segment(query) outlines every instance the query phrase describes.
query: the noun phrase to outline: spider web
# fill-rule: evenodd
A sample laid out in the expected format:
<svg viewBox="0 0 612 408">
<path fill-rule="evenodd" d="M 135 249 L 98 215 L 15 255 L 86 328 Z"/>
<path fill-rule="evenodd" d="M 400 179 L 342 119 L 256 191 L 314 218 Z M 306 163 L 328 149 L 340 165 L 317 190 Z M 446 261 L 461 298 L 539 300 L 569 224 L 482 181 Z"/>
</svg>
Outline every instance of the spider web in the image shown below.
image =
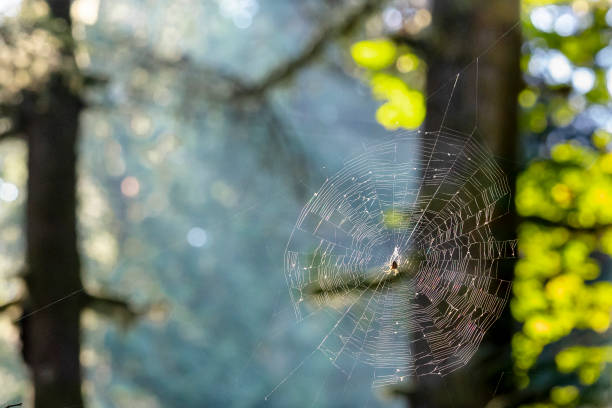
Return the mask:
<svg viewBox="0 0 612 408">
<path fill-rule="evenodd" d="M 313 309 L 324 309 L 334 315 L 335 322 L 316 348 L 349 377 L 358 363 L 374 367 L 373 387 L 398 383 L 411 377 L 435 374 L 444 376 L 465 365 L 473 356 L 486 332 L 502 313 L 510 293 L 511 282 L 501 278 L 498 268 L 500 260 L 515 256 L 516 240 L 497 241 L 491 226 L 509 211 L 510 187 L 504 173 L 485 147 L 475 139 L 474 133 L 466 134 L 441 127 L 439 131 L 409 133 L 369 148 L 363 153 L 347 161 L 339 172 L 327 179 L 302 210 L 288 243 L 285 254 L 285 276 L 295 313 L 299 321 Z"/>
</svg>

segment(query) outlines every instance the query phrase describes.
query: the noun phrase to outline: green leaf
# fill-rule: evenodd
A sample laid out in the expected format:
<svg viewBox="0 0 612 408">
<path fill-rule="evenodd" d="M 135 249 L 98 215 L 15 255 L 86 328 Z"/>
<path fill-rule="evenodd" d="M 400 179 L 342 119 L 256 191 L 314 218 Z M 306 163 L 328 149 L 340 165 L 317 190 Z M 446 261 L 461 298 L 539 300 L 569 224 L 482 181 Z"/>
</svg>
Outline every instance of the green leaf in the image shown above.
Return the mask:
<svg viewBox="0 0 612 408">
<path fill-rule="evenodd" d="M 356 63 L 362 67 L 374 70 L 384 69 L 393 63 L 396 55 L 397 50 L 395 45 L 392 41 L 385 39 L 380 39 L 378 40 L 368 40 L 355 43 L 351 48 L 351 54 Z"/>
</svg>

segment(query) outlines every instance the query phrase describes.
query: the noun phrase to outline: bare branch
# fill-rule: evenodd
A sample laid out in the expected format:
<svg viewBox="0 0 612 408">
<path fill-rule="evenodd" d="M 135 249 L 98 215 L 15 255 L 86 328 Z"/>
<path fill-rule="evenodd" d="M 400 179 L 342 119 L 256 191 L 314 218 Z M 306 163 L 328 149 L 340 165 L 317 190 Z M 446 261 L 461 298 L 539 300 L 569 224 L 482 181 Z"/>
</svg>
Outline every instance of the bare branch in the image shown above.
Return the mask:
<svg viewBox="0 0 612 408">
<path fill-rule="evenodd" d="M 143 53 L 140 57 L 140 65 L 149 69 L 161 68 L 176 69 L 184 69 L 189 72 L 191 76 L 197 79 L 195 89 L 203 89 L 209 96 L 220 101 L 226 101 L 230 99 L 256 96 L 260 96 L 269 89 L 288 79 L 315 60 L 323 51 L 328 43 L 337 38 L 347 34 L 361 23 L 366 18 L 385 4 L 386 0 L 363 0 L 362 4 L 352 8 L 342 19 L 336 19 L 326 24 L 310 39 L 301 52 L 278 65 L 262 78 L 254 83 L 247 83 L 235 75 L 223 72 L 216 68 L 194 63 L 186 56 L 176 59 L 165 59 L 150 52 Z"/>
<path fill-rule="evenodd" d="M 568 230 L 575 232 L 594 233 L 599 233 L 604 231 L 605 227 L 601 226 L 587 227 L 576 227 L 568 225 L 565 223 L 559 223 L 551 221 L 541 218 L 537 216 L 529 216 L 527 217 L 522 217 L 520 221 L 535 223 L 547 227 L 561 227 Z"/>
<path fill-rule="evenodd" d="M 330 24 L 313 37 L 305 47 L 303 51 L 271 71 L 261 80 L 255 84 L 250 85 L 236 92 L 235 96 L 250 96 L 262 94 L 268 89 L 287 79 L 301 69 L 309 64 L 320 55 L 329 41 L 340 36 L 348 33 L 364 19 L 384 4 L 384 1 L 368 0 L 364 0 L 360 6 L 354 8 L 340 23 Z"/>
<path fill-rule="evenodd" d="M 87 293 L 85 295 L 85 307 L 104 315 L 111 316 L 116 316 L 120 318 L 124 324 L 128 324 L 134 321 L 136 317 L 142 314 L 142 312 L 135 310 L 134 307 L 124 300 L 118 298 L 94 295 Z"/>
<path fill-rule="evenodd" d="M 9 129 L 8 131 L 2 132 L 0 134 L 0 142 L 2 142 L 9 139 L 15 139 L 20 138 L 24 135 L 22 133 L 18 131 L 13 129 Z"/>
<path fill-rule="evenodd" d="M 22 301 L 21 299 L 17 299 L 1 305 L 0 306 L 0 313 L 2 313 L 6 311 L 8 309 L 14 306 L 20 306 L 22 305 Z"/>
<path fill-rule="evenodd" d="M 22 136 L 22 131 L 21 127 L 18 122 L 19 114 L 19 109 L 15 105 L 5 104 L 0 104 L 0 118 L 7 119 L 10 121 L 8 128 L 0 132 L 0 142 L 12 138 L 17 138 Z"/>
</svg>

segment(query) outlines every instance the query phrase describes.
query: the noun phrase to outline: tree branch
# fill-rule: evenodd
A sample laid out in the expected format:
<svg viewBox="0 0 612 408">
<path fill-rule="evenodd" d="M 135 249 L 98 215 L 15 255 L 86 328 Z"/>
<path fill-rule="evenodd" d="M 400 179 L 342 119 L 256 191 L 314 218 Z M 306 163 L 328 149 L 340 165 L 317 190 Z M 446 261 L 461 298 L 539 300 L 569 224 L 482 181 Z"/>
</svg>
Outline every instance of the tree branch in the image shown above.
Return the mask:
<svg viewBox="0 0 612 408">
<path fill-rule="evenodd" d="M 560 227 L 574 232 L 593 233 L 598 233 L 603 232 L 606 228 L 606 226 L 584 227 L 575 227 L 568 225 L 564 222 L 555 222 L 544 219 L 537 216 L 529 216 L 527 217 L 523 217 L 519 220 L 522 222 L 529 222 L 537 224 L 541 226 L 548 227 Z"/>
<path fill-rule="evenodd" d="M 329 42 L 343 35 L 347 34 L 361 23 L 365 18 L 385 4 L 386 0 L 363 0 L 360 5 L 352 8 L 344 17 L 325 24 L 308 42 L 301 52 L 273 68 L 261 79 L 253 83 L 247 83 L 238 77 L 213 67 L 192 63 L 190 58 L 186 56 L 176 59 L 169 59 L 161 58 L 149 51 L 141 54 L 139 65 L 149 69 L 153 69 L 159 67 L 173 69 L 186 69 L 193 77 L 197 78 L 196 88 L 204 87 L 204 91 L 214 98 L 224 102 L 231 99 L 249 97 L 259 97 L 269 89 L 288 79 L 315 60 L 323 51 Z"/>
<path fill-rule="evenodd" d="M 7 104 L 0 104 L 0 118 L 5 118 L 12 122 L 6 130 L 0 132 L 0 142 L 12 138 L 16 138 L 22 136 L 23 129 L 19 124 L 19 110 L 16 106 Z"/>
<path fill-rule="evenodd" d="M 117 316 L 122 320 L 124 324 L 128 324 L 134 321 L 136 317 L 140 316 L 143 313 L 134 309 L 134 307 L 124 300 L 118 298 L 94 295 L 85 292 L 85 302 L 84 306 L 94 311 L 107 316 Z"/>
<path fill-rule="evenodd" d="M 1 305 L 0 306 L 0 313 L 2 313 L 6 311 L 8 309 L 14 306 L 21 306 L 22 304 L 22 299 L 17 299 Z"/>
<path fill-rule="evenodd" d="M 9 129 L 9 130 L 0 133 L 0 142 L 2 142 L 9 139 L 16 139 L 21 137 L 22 133 L 18 131 L 13 129 Z"/>
<path fill-rule="evenodd" d="M 256 96 L 266 92 L 266 90 L 289 78 L 295 73 L 306 66 L 320 55 L 329 41 L 337 37 L 348 33 L 361 22 L 364 18 L 384 4 L 384 1 L 368 0 L 364 0 L 360 6 L 356 7 L 338 24 L 330 24 L 313 37 L 308 44 L 304 47 L 303 51 L 276 68 L 272 69 L 267 75 L 258 82 L 238 90 L 234 95 L 239 97 L 246 96 Z"/>
</svg>

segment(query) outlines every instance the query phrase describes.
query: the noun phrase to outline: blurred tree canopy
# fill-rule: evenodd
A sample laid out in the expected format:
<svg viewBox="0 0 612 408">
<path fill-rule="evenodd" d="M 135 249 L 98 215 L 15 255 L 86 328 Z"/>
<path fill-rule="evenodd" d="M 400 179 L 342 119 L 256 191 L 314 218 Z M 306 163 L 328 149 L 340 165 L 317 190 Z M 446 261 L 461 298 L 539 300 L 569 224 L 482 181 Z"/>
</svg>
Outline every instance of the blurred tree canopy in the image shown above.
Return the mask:
<svg viewBox="0 0 612 408">
<path fill-rule="evenodd" d="M 531 162 L 517 179 L 516 209 L 524 219 L 518 229 L 519 247 L 522 257 L 515 269 L 514 295 L 511 304 L 512 315 L 523 326 L 512 338 L 515 372 L 518 386 L 535 402 L 523 406 L 537 407 L 604 406 L 609 399 L 610 369 L 609 338 L 610 316 L 612 309 L 612 285 L 610 281 L 610 224 L 612 220 L 612 190 L 610 140 L 610 79 L 609 42 L 612 37 L 610 4 L 606 2 L 576 0 L 572 2 L 523 2 L 523 29 L 525 37 L 521 62 L 525 86 L 517 98 L 521 108 L 520 124 L 525 155 Z"/>
<path fill-rule="evenodd" d="M 425 118 L 425 99 L 423 95 L 422 88 L 426 72 L 420 60 L 408 47 L 398 46 L 392 41 L 387 39 L 359 41 L 351 46 L 351 54 L 356 63 L 365 69 L 364 76 L 370 87 L 374 98 L 385 102 L 376 110 L 376 120 L 387 129 L 394 130 L 399 128 L 416 129 L 421 126 Z"/>
</svg>

